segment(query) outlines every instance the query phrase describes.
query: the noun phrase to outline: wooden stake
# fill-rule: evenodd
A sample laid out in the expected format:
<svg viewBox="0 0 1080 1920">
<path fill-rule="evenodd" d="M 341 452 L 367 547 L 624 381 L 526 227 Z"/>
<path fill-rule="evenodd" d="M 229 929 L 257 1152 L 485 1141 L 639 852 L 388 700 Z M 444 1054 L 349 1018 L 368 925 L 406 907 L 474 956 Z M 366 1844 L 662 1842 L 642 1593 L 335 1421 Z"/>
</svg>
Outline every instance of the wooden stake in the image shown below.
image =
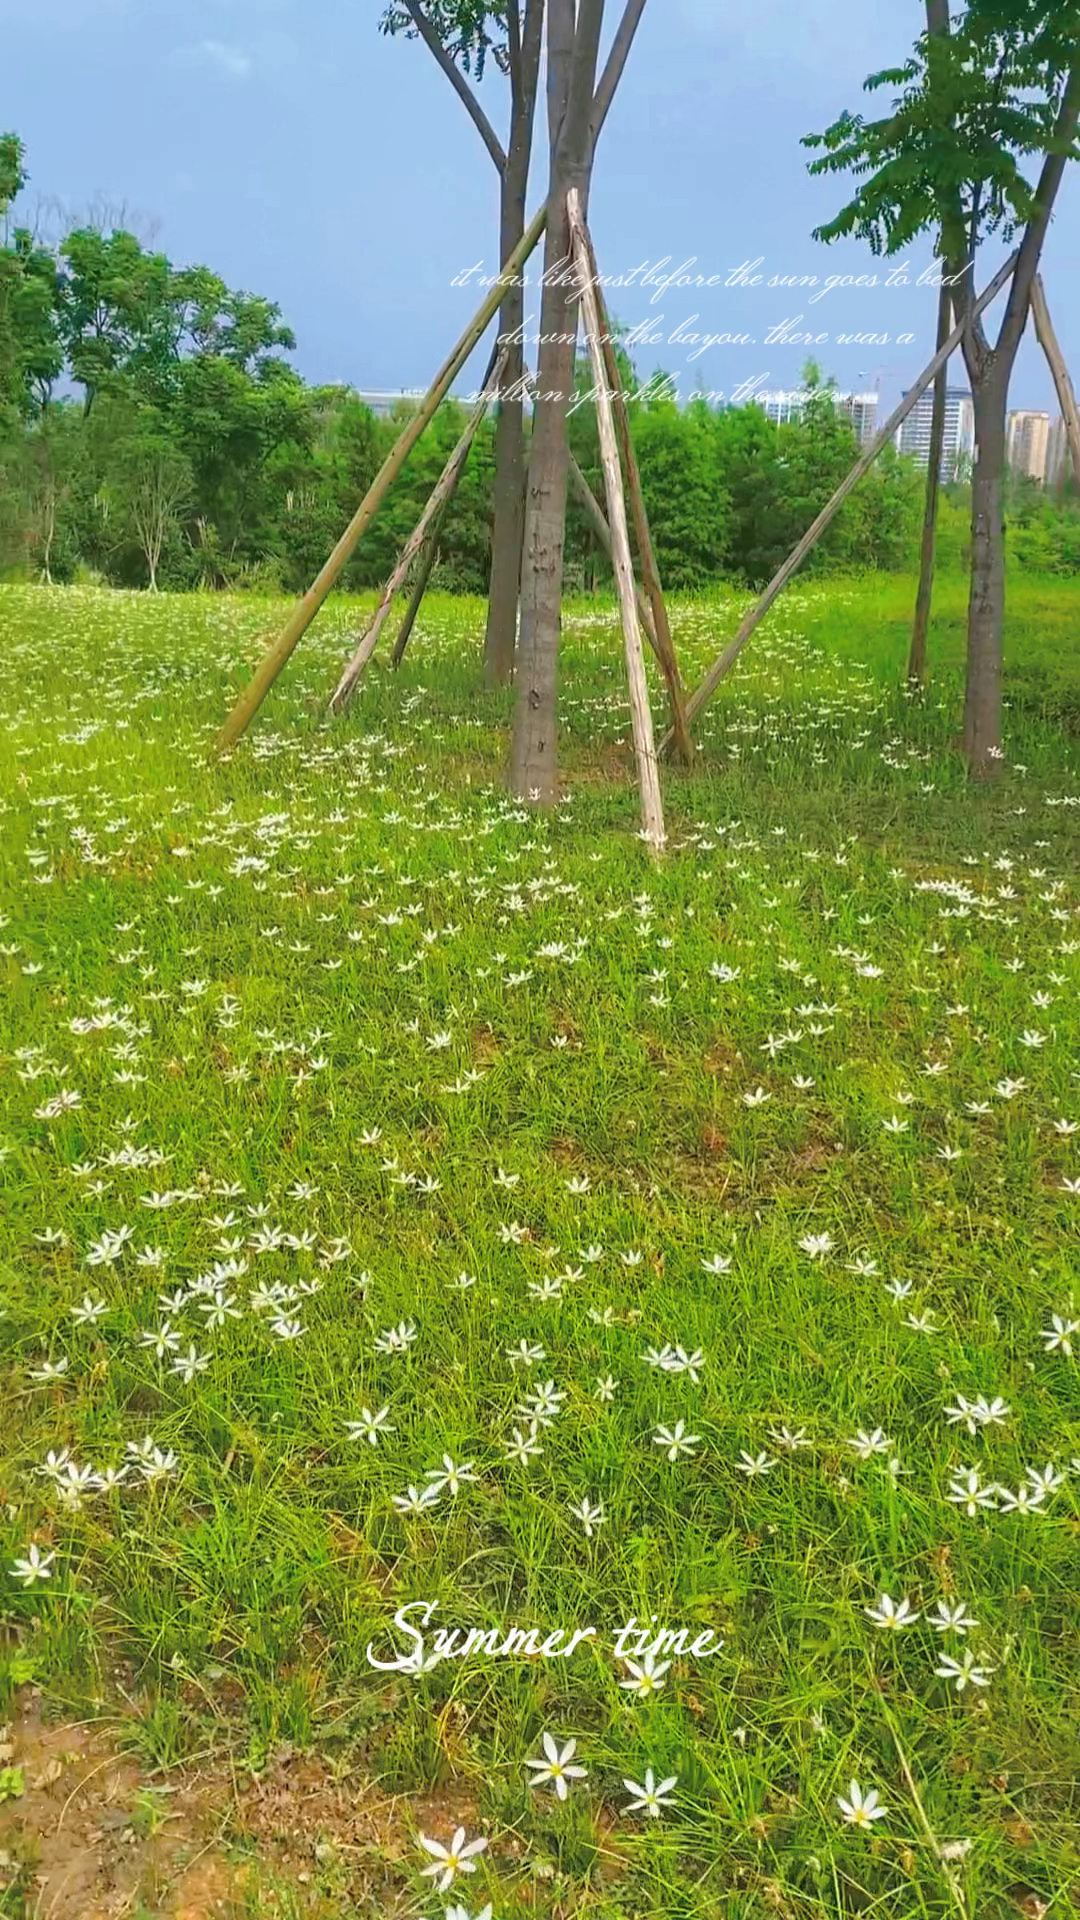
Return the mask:
<svg viewBox="0 0 1080 1920">
<path fill-rule="evenodd" d="M 668 689 L 672 716 L 672 737 L 678 757 L 687 765 L 693 763 L 694 751 L 686 720 L 684 691 L 678 667 L 653 543 L 635 450 L 633 446 L 627 404 L 611 333 L 610 321 L 599 277 L 595 254 L 587 228 L 582 228 L 602 336 L 600 343 L 622 461 L 629 491 L 645 592 L 651 608 L 656 651 Z"/>
<path fill-rule="evenodd" d="M 1076 484 L 1080 490 L 1080 416 L 1071 379 L 1051 321 L 1041 275 L 1036 274 L 1032 284 L 1030 303 L 1037 337 L 1051 370 L 1066 430 Z"/>
<path fill-rule="evenodd" d="M 871 466 L 963 338 L 967 325 L 995 298 L 1014 271 L 1019 255 L 1015 251 L 977 300 L 963 323 L 956 328 L 894 411 L 743 620 L 734 639 L 727 645 L 687 704 L 686 720 L 691 726 L 767 612 L 832 521 L 843 502 Z M 659 748 L 663 755 L 674 741 L 670 731 Z"/>
<path fill-rule="evenodd" d="M 297 605 L 276 642 L 268 650 L 221 731 L 214 750 L 220 755 L 232 748 L 248 726 L 277 677 L 314 618 L 404 466 L 410 454 L 501 305 L 506 281 L 521 271 L 542 236 L 547 222 L 546 204 L 534 218 L 468 328 L 440 370 L 417 413 L 410 418 L 354 516 L 307 593 Z"/>
<path fill-rule="evenodd" d="M 441 529 L 456 490 L 461 470 L 460 468 L 450 492 L 442 502 L 437 513 L 431 521 L 420 557 L 416 580 L 407 610 L 391 656 L 391 666 L 395 671 L 399 668 L 409 641 L 435 563 Z M 497 338 L 484 375 L 482 387 L 487 388 L 491 382 L 502 340 Z"/>
<path fill-rule="evenodd" d="M 606 516 L 578 462 L 571 451 L 569 467 L 570 485 L 588 519 L 594 533 L 609 560 L 613 561 L 613 548 L 611 532 Z M 659 653 L 651 608 L 640 585 L 635 585 L 636 605 L 643 629 L 654 653 L 659 661 Z"/>
<path fill-rule="evenodd" d="M 913 690 L 922 687 L 926 675 L 926 646 L 933 592 L 940 479 L 946 420 L 948 367 L 944 363 L 935 378 L 920 557 L 920 572 L 908 665 L 908 680 Z M 948 338 L 952 325 L 951 289 L 943 283 L 939 295 L 937 346 L 939 350 Z"/>
<path fill-rule="evenodd" d="M 399 668 L 412 633 L 435 563 L 442 524 L 449 505 L 447 500 L 431 525 L 419 564 L 415 586 L 391 656 L 391 665 L 394 670 Z"/>
<path fill-rule="evenodd" d="M 499 351 L 490 379 L 483 386 L 480 397 L 434 489 L 387 582 L 375 613 L 350 660 L 346 664 L 330 701 L 330 712 L 339 713 L 347 705 L 375 648 L 394 600 L 434 525 L 448 504 L 467 461 L 476 434 L 489 408 L 492 394 L 497 392 L 510 352 L 508 345 Z"/>
<path fill-rule="evenodd" d="M 664 847 L 666 836 L 649 698 L 636 605 L 634 579 L 617 436 L 611 401 L 608 393 L 600 339 L 601 327 L 578 189 L 568 193 L 567 206 L 572 244 L 597 392 L 597 415 L 614 559 L 626 653 L 633 734 L 641 798 L 643 836 L 656 853 Z"/>
</svg>

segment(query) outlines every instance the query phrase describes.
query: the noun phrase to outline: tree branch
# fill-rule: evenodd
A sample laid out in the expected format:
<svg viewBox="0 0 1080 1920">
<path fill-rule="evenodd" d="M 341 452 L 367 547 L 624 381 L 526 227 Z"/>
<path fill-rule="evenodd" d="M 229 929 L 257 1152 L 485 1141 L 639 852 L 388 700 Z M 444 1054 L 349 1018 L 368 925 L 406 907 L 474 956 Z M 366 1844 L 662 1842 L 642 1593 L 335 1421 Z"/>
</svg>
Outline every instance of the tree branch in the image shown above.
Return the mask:
<svg viewBox="0 0 1080 1920">
<path fill-rule="evenodd" d="M 594 98 L 590 134 L 592 146 L 596 145 L 624 71 L 647 0 L 628 0 Z"/>
<path fill-rule="evenodd" d="M 511 84 L 512 90 L 517 90 L 519 86 L 521 51 L 521 26 L 518 0 L 507 0 L 506 11 L 508 54 Z"/>
<path fill-rule="evenodd" d="M 419 4 L 419 0 L 403 0 L 406 8 L 420 35 L 464 104 L 480 135 L 498 172 L 503 175 L 506 165 L 506 155 L 496 133 L 473 91 L 451 57 Z"/>
<path fill-rule="evenodd" d="M 1054 133 L 1055 150 L 1046 154 L 1035 197 L 1034 206 L 1024 234 L 1004 316 L 997 342 L 997 351 L 1005 356 L 1015 354 L 1027 323 L 1032 282 L 1037 271 L 1054 206 L 1071 150 L 1075 144 L 1080 112 L 1080 59 L 1079 55 L 1071 66 Z"/>
</svg>

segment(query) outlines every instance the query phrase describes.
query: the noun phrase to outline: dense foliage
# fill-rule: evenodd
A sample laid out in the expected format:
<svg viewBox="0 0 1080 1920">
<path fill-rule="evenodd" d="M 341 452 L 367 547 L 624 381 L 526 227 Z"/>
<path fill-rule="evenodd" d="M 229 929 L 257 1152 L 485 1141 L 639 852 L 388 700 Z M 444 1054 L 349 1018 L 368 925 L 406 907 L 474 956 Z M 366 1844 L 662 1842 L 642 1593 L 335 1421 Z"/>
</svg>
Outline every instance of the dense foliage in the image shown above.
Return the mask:
<svg viewBox="0 0 1080 1920">
<path fill-rule="evenodd" d="M 316 571 L 400 431 L 402 415 L 377 418 L 349 388 L 308 386 L 288 361 L 295 338 L 272 301 L 235 291 L 207 267 L 179 268 L 127 232 L 76 229 L 53 250 L 9 218 L 0 239 L 0 570 L 58 581 L 92 577 L 123 586 L 303 588 Z M 819 380 L 800 422 L 777 426 L 755 405 L 717 410 L 701 400 L 680 409 L 662 380 L 632 405 L 633 429 L 664 579 L 674 590 L 695 590 L 725 576 L 753 584 L 768 578 L 847 471 L 856 452 L 853 430 Z M 850 499 L 812 559 L 816 570 L 903 567 L 914 559 L 921 481 L 909 464 L 888 453 Z M 381 582 L 414 524 L 464 420 L 459 405 L 445 405 L 345 575 L 350 588 Z M 436 585 L 481 593 L 487 588 L 493 503 L 495 423 L 482 429 L 443 529 Z M 1080 533 L 1072 513 L 1031 502 L 1013 549 L 1019 563 L 1066 572 L 1074 567 Z M 606 583 L 609 568 L 579 508 L 571 505 L 568 533 L 568 582 L 582 589 Z M 570 423 L 574 451 L 599 496 L 603 492 L 595 417 L 583 368 L 581 402 Z M 21 145 L 11 135 L 0 141 L 0 221 L 26 181 Z"/>
</svg>

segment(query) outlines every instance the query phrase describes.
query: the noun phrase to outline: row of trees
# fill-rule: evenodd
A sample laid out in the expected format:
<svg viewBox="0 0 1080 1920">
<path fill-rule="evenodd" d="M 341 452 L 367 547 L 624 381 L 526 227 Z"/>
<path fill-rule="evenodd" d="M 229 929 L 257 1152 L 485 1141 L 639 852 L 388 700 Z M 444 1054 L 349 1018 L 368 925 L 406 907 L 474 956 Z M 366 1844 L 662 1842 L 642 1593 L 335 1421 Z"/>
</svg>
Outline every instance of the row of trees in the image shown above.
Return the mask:
<svg viewBox="0 0 1080 1920">
<path fill-rule="evenodd" d="M 307 387 L 285 357 L 294 339 L 272 302 L 232 291 L 208 268 L 179 268 L 127 232 L 77 229 L 50 249 L 16 225 L 0 244 L 0 560 L 50 580 L 70 579 L 82 567 L 118 584 L 180 587 L 253 583 L 302 589 L 318 567 L 400 431 L 401 418 L 376 418 L 349 389 Z M 751 582 L 765 578 L 852 462 L 855 437 L 815 368 L 807 368 L 810 397 L 802 421 L 777 427 L 755 406 L 716 412 L 702 400 L 680 409 L 662 378 L 631 404 L 633 430 L 664 577 L 673 588 L 695 588 L 728 574 Z M 506 407 L 482 429 L 442 531 L 440 581 L 453 587 L 495 594 L 506 417 Z M 905 463 L 888 458 L 838 519 L 818 557 L 821 566 L 901 566 L 912 560 L 919 483 Z M 350 567 L 348 585 L 372 585 L 386 576 L 461 428 L 461 409 L 444 405 Z M 580 357 L 574 377 L 584 403 L 569 413 L 568 442 L 597 492 L 603 492 L 589 368 Z M 571 585 L 606 581 L 608 567 L 579 508 L 570 507 L 565 561 Z M 9 204 L 25 180 L 21 149 L 12 135 L 3 141 L 2 197 Z M 528 423 L 522 419 L 517 463 L 519 521 Z M 638 374 L 626 362 L 627 387 L 639 390 Z"/>
<path fill-rule="evenodd" d="M 891 109 L 877 121 L 849 111 L 805 144 L 822 150 L 811 170 L 853 174 L 858 184 L 852 200 L 815 237 L 856 236 L 891 255 L 929 236 L 952 283 L 939 311 L 939 340 L 955 318 L 964 325 L 962 352 L 974 395 L 976 434 L 970 538 L 971 577 L 964 746 L 973 774 L 990 774 L 999 760 L 1005 576 L 1005 427 L 1010 379 L 1029 310 L 1031 290 L 1067 162 L 1080 152 L 1080 0 L 925 0 L 926 28 L 904 66 L 869 76 L 867 89 L 893 88 Z M 555 270 L 568 254 L 566 196 L 575 189 L 587 207 L 599 137 L 647 1 L 626 0 L 603 69 L 599 61 L 606 0 L 524 0 L 485 6 L 481 0 L 392 0 L 383 27 L 422 39 L 451 79 L 501 172 L 503 258 L 521 226 L 511 219 L 505 154 L 470 81 L 489 58 L 511 77 L 512 115 L 521 116 L 524 36 L 546 24 L 549 159 L 545 270 Z M 521 649 L 518 664 L 512 784 L 520 797 L 545 805 L 557 792 L 557 671 L 561 593 L 566 557 L 567 404 L 572 385 L 574 313 L 565 276 L 546 271 L 538 377 L 541 394 L 531 441 L 524 541 L 505 564 L 520 573 Z M 975 309 L 980 248 L 994 234 L 1020 242 L 1002 322 L 993 340 Z M 928 498 L 921 607 L 925 619 L 931 577 L 933 500 Z M 488 645 L 489 667 L 501 671 L 502 656 Z M 503 325 L 515 324 L 509 299 Z"/>
</svg>

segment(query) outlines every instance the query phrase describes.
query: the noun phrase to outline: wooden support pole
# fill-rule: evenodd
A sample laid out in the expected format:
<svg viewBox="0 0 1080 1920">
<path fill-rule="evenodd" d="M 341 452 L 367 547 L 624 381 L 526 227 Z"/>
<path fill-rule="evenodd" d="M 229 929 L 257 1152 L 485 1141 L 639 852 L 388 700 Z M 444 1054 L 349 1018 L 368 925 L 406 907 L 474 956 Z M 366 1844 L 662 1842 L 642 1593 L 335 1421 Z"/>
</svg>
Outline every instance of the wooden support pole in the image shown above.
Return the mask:
<svg viewBox="0 0 1080 1920">
<path fill-rule="evenodd" d="M 597 539 L 609 561 L 613 561 L 613 548 L 611 532 L 606 516 L 578 462 L 571 451 L 569 466 L 570 486 L 584 512 Z M 635 585 L 637 610 L 647 639 L 658 660 L 659 654 L 653 623 L 652 609 L 640 585 Z"/>
<path fill-rule="evenodd" d="M 962 340 L 968 321 L 968 317 L 954 330 L 892 414 L 745 617 L 735 637 L 722 652 L 686 705 L 687 722 L 692 725 L 769 609 L 830 524 L 846 498 L 873 463 Z M 969 319 L 974 319 L 997 296 L 1015 269 L 1019 252 L 1014 252 L 972 306 Z M 669 750 L 673 737 L 670 731 L 661 744 L 661 754 Z"/>
<path fill-rule="evenodd" d="M 221 731 L 214 750 L 220 755 L 232 748 L 248 726 L 277 677 L 314 618 L 404 466 L 412 450 L 442 403 L 455 379 L 499 310 L 508 280 L 520 273 L 539 241 L 547 224 L 546 203 L 533 219 L 471 323 L 440 370 L 420 407 L 407 423 L 354 516 L 307 593 L 297 605 L 275 643 L 267 651 Z"/>
<path fill-rule="evenodd" d="M 330 701 L 330 712 L 339 713 L 347 705 L 375 649 L 394 600 L 432 529 L 447 506 L 465 466 L 476 434 L 485 417 L 506 366 L 510 350 L 508 345 L 498 351 L 494 367 L 484 385 L 477 403 L 434 489 L 387 582 L 376 611 L 353 654 L 345 666 Z"/>
<path fill-rule="evenodd" d="M 1037 337 L 1051 370 L 1066 430 L 1076 484 L 1080 491 L 1080 421 L 1074 388 L 1051 321 L 1041 275 L 1036 274 L 1032 284 L 1030 303 Z"/>
<path fill-rule="evenodd" d="M 946 417 L 948 366 L 944 363 L 935 378 L 920 557 L 920 572 L 908 665 L 908 682 L 913 690 L 921 688 L 926 678 L 926 647 L 932 601 L 936 547 L 936 535 Z M 937 348 L 942 349 L 953 325 L 951 290 L 944 280 L 939 293 Z"/>
<path fill-rule="evenodd" d="M 444 500 L 430 524 L 419 560 L 415 584 L 391 657 L 391 667 L 396 671 L 400 666 L 410 639 L 435 563 L 441 529 L 458 484 L 460 469 L 449 494 Z M 496 339 L 482 385 L 485 389 L 491 381 L 500 347 L 500 341 Z"/>
<path fill-rule="evenodd" d="M 601 341 L 601 327 L 579 193 L 574 187 L 566 198 L 572 246 L 597 394 L 597 416 L 613 549 L 613 561 L 618 589 L 626 655 L 633 734 L 640 789 L 643 837 L 657 854 L 667 841 L 640 629 L 638 623 L 626 507 L 613 409 L 607 388 Z"/>
<path fill-rule="evenodd" d="M 608 384 L 621 456 L 629 492 L 645 593 L 651 606 L 655 648 L 668 689 L 672 719 L 671 732 L 676 754 L 687 766 L 693 762 L 694 751 L 686 720 L 684 690 L 680 676 L 656 558 L 636 454 L 633 446 L 627 402 L 611 334 L 611 328 L 589 229 L 582 228 L 601 331 L 601 348 L 605 376 Z"/>
<path fill-rule="evenodd" d="M 450 503 L 446 500 L 431 525 L 420 559 L 415 583 L 407 610 L 397 637 L 391 657 L 391 665 L 394 670 L 399 668 L 410 639 L 435 563 L 442 524 Z"/>
</svg>

